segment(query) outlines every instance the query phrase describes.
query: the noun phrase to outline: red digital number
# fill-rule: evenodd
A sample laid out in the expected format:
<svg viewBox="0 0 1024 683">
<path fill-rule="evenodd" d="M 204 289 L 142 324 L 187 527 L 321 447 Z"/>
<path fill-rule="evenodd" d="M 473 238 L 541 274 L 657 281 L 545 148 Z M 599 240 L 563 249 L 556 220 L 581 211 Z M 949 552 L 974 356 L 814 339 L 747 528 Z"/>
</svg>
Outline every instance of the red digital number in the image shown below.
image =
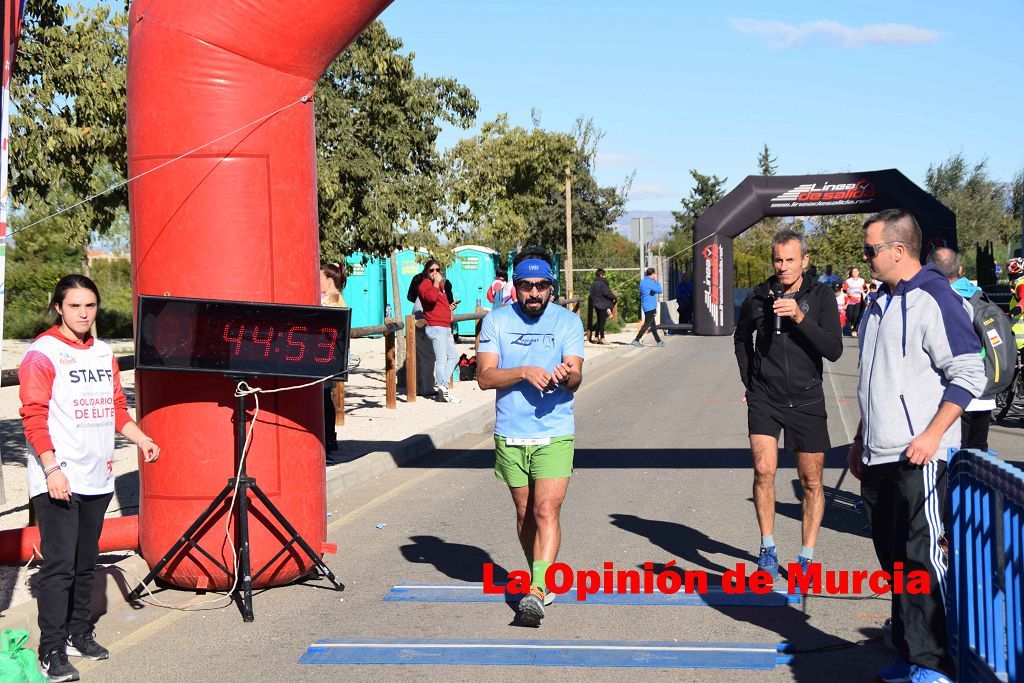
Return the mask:
<svg viewBox="0 0 1024 683">
<path fill-rule="evenodd" d="M 259 326 L 257 325 L 253 327 L 252 338 L 252 342 L 259 344 L 265 344 L 264 358 L 269 357 L 274 336 L 274 328 L 270 325 L 266 340 L 259 338 Z"/>
<path fill-rule="evenodd" d="M 287 337 L 287 342 L 289 346 L 298 346 L 297 356 L 286 355 L 283 360 L 290 361 L 298 361 L 303 358 L 305 351 L 305 343 L 300 341 L 293 341 L 293 333 L 306 333 L 308 327 L 302 326 L 292 326 L 289 330 Z"/>
<path fill-rule="evenodd" d="M 338 332 L 336 328 L 322 327 L 320 331 L 328 336 L 330 341 L 318 343 L 318 348 L 323 348 L 327 349 L 327 356 L 323 358 L 314 357 L 314 361 L 318 363 L 330 363 L 335 354 Z"/>
<path fill-rule="evenodd" d="M 233 355 L 239 356 L 245 329 L 244 324 L 239 325 L 237 336 L 230 336 L 230 332 L 232 324 L 230 323 L 225 324 L 222 337 L 224 341 L 231 342 L 235 344 Z"/>
</svg>

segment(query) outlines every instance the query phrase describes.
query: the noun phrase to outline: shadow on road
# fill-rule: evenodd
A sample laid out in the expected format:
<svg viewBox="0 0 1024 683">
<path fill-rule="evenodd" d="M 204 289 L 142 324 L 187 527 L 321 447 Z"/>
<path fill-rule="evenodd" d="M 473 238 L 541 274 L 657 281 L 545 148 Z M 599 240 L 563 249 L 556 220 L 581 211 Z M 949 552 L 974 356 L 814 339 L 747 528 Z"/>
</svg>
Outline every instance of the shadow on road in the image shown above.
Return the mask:
<svg viewBox="0 0 1024 683">
<path fill-rule="evenodd" d="M 645 519 L 634 515 L 616 513 L 610 515 L 612 525 L 648 539 L 652 543 L 669 553 L 670 557 L 677 558 L 682 561 L 681 569 L 701 568 L 719 574 L 733 567 L 737 562 L 746 561 L 756 562 L 757 558 L 741 549 L 713 539 L 701 531 L 677 522 Z M 705 555 L 725 555 L 737 560 L 728 566 L 723 566 L 710 559 Z"/>
<path fill-rule="evenodd" d="M 806 605 L 788 605 L 787 607 L 770 609 L 747 607 L 711 606 L 723 615 L 739 622 L 744 622 L 778 635 L 780 643 L 788 643 L 793 660 L 789 666 L 794 681 L 818 682 L 825 680 L 836 682 L 843 681 L 866 681 L 875 680 L 875 674 L 895 656 L 880 643 L 881 629 L 860 629 L 865 635 L 865 640 L 857 642 L 847 641 L 827 633 L 811 625 Z"/>
<path fill-rule="evenodd" d="M 506 583 L 508 574 L 505 569 L 495 564 L 489 553 L 478 547 L 464 544 L 451 543 L 435 536 L 411 536 L 412 543 L 399 547 L 402 555 L 409 563 L 431 564 L 441 573 L 455 580 L 465 582 L 483 582 L 483 565 L 490 562 L 494 567 L 493 578 L 495 583 Z"/>
<path fill-rule="evenodd" d="M 636 449 L 614 448 L 576 448 L 574 458 L 574 469 L 737 469 L 750 468 L 752 473 L 752 460 L 749 448 L 679 448 L 675 449 L 657 448 Z M 457 468 L 494 468 L 493 449 L 467 450 L 441 449 L 435 452 L 437 458 L 423 459 L 406 464 L 406 468 L 450 467 Z M 847 445 L 833 448 L 826 456 L 825 468 L 841 470 L 846 467 Z M 784 465 L 792 462 L 792 457 L 784 455 L 780 461 Z M 468 456 L 455 460 L 451 456 L 464 453 Z"/>
</svg>

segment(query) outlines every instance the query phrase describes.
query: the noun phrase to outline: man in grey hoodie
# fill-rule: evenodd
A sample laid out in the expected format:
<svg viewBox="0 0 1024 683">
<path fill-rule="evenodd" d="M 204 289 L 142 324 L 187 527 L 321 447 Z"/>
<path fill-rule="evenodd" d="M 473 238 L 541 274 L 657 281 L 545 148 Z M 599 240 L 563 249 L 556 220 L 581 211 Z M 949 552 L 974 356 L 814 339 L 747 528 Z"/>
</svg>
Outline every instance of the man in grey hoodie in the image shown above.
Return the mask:
<svg viewBox="0 0 1024 683">
<path fill-rule="evenodd" d="M 870 216 L 864 223 L 864 256 L 874 274 L 883 283 L 860 325 L 860 377 L 857 395 L 862 417 L 847 460 L 852 474 L 860 479 L 874 547 L 882 569 L 891 573 L 899 562 L 905 571 L 924 570 L 930 575 L 930 593 L 892 595 L 893 642 L 902 657 L 878 674 L 882 681 L 946 681 L 955 676 L 955 664 L 948 653 L 945 608 L 945 562 L 940 546 L 946 494 L 946 461 L 948 450 L 960 448 L 960 416 L 966 406 L 983 392 L 987 382 L 979 345 L 965 301 L 951 289 L 948 279 L 933 265 L 920 265 L 921 231 L 912 214 L 899 209 L 889 209 Z"/>
</svg>

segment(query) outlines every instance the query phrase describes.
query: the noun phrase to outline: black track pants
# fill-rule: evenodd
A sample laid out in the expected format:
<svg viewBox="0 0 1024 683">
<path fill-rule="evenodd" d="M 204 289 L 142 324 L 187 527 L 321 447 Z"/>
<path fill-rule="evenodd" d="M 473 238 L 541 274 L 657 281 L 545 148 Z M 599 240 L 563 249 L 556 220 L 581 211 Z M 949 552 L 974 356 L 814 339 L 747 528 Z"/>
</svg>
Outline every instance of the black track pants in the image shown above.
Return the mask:
<svg viewBox="0 0 1024 683">
<path fill-rule="evenodd" d="M 639 341 L 649 329 L 651 331 L 656 342 L 660 342 L 661 340 L 655 325 L 656 323 L 655 319 L 656 311 L 654 310 L 644 312 L 644 318 L 643 323 L 634 341 Z"/>
<path fill-rule="evenodd" d="M 943 672 L 955 680 L 955 664 L 947 652 L 948 638 L 945 613 L 946 563 L 938 541 L 943 531 L 946 493 L 946 462 L 934 459 L 925 466 L 912 465 L 907 461 L 865 467 L 861 481 L 864 504 L 870 523 L 873 543 L 881 568 L 891 573 L 895 562 L 903 562 L 904 577 L 909 571 L 924 570 L 930 574 L 931 593 L 921 595 L 905 594 L 892 596 L 893 644 L 908 662 Z"/>
</svg>

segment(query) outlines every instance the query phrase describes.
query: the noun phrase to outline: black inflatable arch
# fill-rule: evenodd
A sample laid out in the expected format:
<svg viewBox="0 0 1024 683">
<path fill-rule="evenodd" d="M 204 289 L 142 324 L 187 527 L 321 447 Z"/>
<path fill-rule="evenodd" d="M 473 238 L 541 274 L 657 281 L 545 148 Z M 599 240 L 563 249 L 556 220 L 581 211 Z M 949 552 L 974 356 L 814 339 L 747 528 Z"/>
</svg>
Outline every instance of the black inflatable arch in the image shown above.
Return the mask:
<svg viewBox="0 0 1024 683">
<path fill-rule="evenodd" d="M 927 253 L 939 246 L 956 247 L 956 218 L 952 211 L 895 169 L 858 173 L 846 173 L 797 176 L 749 176 L 699 218 L 695 226 L 693 260 L 694 310 L 694 332 L 701 335 L 718 336 L 731 334 L 734 328 L 733 279 L 733 239 L 765 217 L 825 215 L 869 213 L 889 208 L 900 208 L 910 211 L 920 224 L 923 235 L 923 251 Z"/>
</svg>

